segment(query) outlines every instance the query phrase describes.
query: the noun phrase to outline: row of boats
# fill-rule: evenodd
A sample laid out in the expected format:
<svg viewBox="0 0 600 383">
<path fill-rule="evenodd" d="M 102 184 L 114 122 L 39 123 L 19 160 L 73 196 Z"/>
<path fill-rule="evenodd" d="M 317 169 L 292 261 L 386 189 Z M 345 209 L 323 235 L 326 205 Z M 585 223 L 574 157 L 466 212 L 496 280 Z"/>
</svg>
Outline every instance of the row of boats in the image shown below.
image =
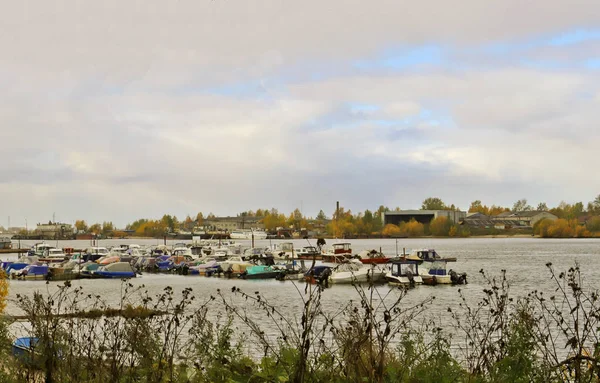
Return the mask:
<svg viewBox="0 0 600 383">
<path fill-rule="evenodd" d="M 64 280 L 82 278 L 133 278 L 142 273 L 173 273 L 190 276 L 194 275 L 249 279 L 304 280 L 325 285 L 350 283 L 387 282 L 393 285 L 448 284 L 466 283 L 466 274 L 448 270 L 447 263 L 457 260 L 453 258 L 442 258 L 434 249 L 420 249 L 407 254 L 391 257 L 386 256 L 379 250 L 364 251 L 353 255 L 350 243 L 337 243 L 325 250 L 310 246 L 295 248 L 292 242 L 277 243 L 273 246 L 245 248 L 234 242 L 207 242 L 188 244 L 180 243 L 171 247 L 163 246 L 141 247 L 137 245 L 123 245 L 111 248 L 93 247 L 78 251 L 69 248 L 61 249 L 42 243 L 34 245 L 28 254 L 13 262 L 3 262 L 2 267 L 11 278 L 30 280 Z"/>
</svg>

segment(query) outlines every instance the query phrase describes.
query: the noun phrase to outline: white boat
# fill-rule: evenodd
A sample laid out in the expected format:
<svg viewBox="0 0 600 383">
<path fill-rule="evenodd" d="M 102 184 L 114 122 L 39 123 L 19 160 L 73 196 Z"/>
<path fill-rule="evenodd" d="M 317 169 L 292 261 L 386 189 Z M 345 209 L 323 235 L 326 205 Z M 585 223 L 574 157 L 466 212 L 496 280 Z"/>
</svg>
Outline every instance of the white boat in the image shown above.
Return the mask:
<svg viewBox="0 0 600 383">
<path fill-rule="evenodd" d="M 271 252 L 274 258 L 279 260 L 284 259 L 292 259 L 297 258 L 295 255 L 294 244 L 291 242 L 284 242 L 280 243 L 276 243 L 272 245 Z"/>
<path fill-rule="evenodd" d="M 244 260 L 239 256 L 233 256 L 222 262 L 218 262 L 222 270 L 227 273 L 238 274 L 242 273 L 249 267 L 253 266 L 253 264 L 248 262 Z"/>
<path fill-rule="evenodd" d="M 33 245 L 29 253 L 29 255 L 34 255 L 39 257 L 43 257 L 48 251 L 50 249 L 54 248 L 54 247 L 46 243 L 38 243 L 34 245 Z"/>
<path fill-rule="evenodd" d="M 347 260 L 352 256 L 352 251 L 350 243 L 335 243 L 328 249 L 323 251 L 322 258 L 323 262 L 330 262 L 341 263 Z"/>
<path fill-rule="evenodd" d="M 295 251 L 298 258 L 305 259 L 312 259 L 313 257 L 317 259 L 321 259 L 321 253 L 316 247 L 312 246 L 305 246 Z"/>
<path fill-rule="evenodd" d="M 65 261 L 66 258 L 67 260 L 68 255 L 64 253 L 65 252 L 61 249 L 57 248 L 49 248 L 43 258 L 41 258 L 42 261 L 53 262 L 60 262 Z"/>
<path fill-rule="evenodd" d="M 419 259 L 425 261 L 437 261 L 441 260 L 449 262 L 455 262 L 457 258 L 453 257 L 442 258 L 439 254 L 433 249 L 424 248 L 426 249 L 414 249 L 407 258 L 412 259 Z"/>
<path fill-rule="evenodd" d="M 230 238 L 233 239 L 251 240 L 254 237 L 255 240 L 262 240 L 267 238 L 267 234 L 264 230 L 246 229 L 239 229 L 237 230 L 232 230 L 230 234 Z"/>
<path fill-rule="evenodd" d="M 452 279 L 450 275 L 447 270 L 447 261 L 441 260 L 435 261 L 424 261 L 419 267 L 419 272 L 423 280 L 423 283 L 428 285 L 445 284 L 453 284 Z"/>
<path fill-rule="evenodd" d="M 372 267 L 363 265 L 359 260 L 351 260 L 347 262 L 335 265 L 332 269 L 329 278 L 330 283 L 334 284 L 365 283 L 371 281 L 376 282 L 382 279 L 385 275 L 385 269 L 378 267 Z"/>
<path fill-rule="evenodd" d="M 190 248 L 186 247 L 175 247 L 172 251 L 172 255 L 175 256 L 188 256 L 195 259 L 199 257 L 198 256 L 193 254 Z"/>
<path fill-rule="evenodd" d="M 391 285 L 414 286 L 423 283 L 423 279 L 419 274 L 419 262 L 412 260 L 402 260 L 398 261 L 394 261 L 391 265 L 390 270 L 386 273 L 385 277 L 389 284 Z"/>
</svg>

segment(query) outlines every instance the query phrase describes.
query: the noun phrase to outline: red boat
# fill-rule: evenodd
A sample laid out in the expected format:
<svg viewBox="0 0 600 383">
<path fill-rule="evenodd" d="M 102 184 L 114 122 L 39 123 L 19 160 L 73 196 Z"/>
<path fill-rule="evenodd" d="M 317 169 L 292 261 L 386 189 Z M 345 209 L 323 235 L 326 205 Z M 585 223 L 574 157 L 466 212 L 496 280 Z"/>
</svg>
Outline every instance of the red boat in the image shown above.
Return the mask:
<svg viewBox="0 0 600 383">
<path fill-rule="evenodd" d="M 383 264 L 387 263 L 392 259 L 389 257 L 387 257 L 382 254 L 384 253 L 378 252 L 375 250 L 371 250 L 371 251 L 364 253 L 359 254 L 360 258 L 360 261 L 364 264 Z"/>
</svg>

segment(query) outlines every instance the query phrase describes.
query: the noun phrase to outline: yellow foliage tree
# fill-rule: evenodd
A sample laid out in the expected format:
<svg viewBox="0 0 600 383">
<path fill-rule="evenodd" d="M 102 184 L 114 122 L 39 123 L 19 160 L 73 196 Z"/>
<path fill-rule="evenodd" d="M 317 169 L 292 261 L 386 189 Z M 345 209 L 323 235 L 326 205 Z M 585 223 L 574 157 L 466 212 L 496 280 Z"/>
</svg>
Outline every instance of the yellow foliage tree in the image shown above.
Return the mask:
<svg viewBox="0 0 600 383">
<path fill-rule="evenodd" d="M 457 234 L 457 230 L 456 226 L 452 226 L 449 231 L 448 235 L 451 237 L 456 237 L 458 233 Z"/>
<path fill-rule="evenodd" d="M 392 224 L 387 224 L 382 231 L 382 235 L 384 236 L 391 237 L 397 237 L 402 235 L 402 231 L 401 231 L 399 226 Z"/>
<path fill-rule="evenodd" d="M 5 307 L 6 308 L 8 293 L 9 285 L 6 273 L 2 270 L 0 268 L 0 313 L 4 312 Z"/>
<path fill-rule="evenodd" d="M 410 222 L 406 223 L 403 224 L 400 229 L 409 237 L 420 237 L 424 235 L 424 226 L 423 224 L 416 221 L 416 220 L 412 219 Z"/>
<path fill-rule="evenodd" d="M 433 236 L 448 236 L 452 225 L 448 218 L 444 216 L 439 217 L 435 218 L 431 221 L 430 226 L 430 231 Z"/>
</svg>

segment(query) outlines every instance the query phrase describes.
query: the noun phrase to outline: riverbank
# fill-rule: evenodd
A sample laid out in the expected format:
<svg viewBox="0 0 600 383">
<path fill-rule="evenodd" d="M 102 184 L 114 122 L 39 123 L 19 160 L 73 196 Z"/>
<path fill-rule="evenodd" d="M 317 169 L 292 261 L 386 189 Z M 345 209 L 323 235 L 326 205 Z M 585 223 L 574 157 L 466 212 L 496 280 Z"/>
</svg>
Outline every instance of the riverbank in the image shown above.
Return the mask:
<svg viewBox="0 0 600 383">
<path fill-rule="evenodd" d="M 505 274 L 484 277 L 480 299 L 458 306 L 432 297 L 416 300 L 411 299 L 413 291 L 395 288 L 384 294 L 367 286 L 351 286 L 359 299 L 340 302 L 333 312 L 324 309 L 325 299 L 336 291 L 308 285 L 286 298 L 302 302 L 292 310 L 285 301 L 268 299 L 258 287 L 213 290 L 210 295 L 196 294 L 189 287 L 180 292 L 168 286 L 153 295 L 123 282 L 119 293 L 120 301 L 129 305 L 125 312 L 112 310 L 103 297 L 68 284 L 52 286 L 46 295 L 23 294 L 16 301 L 28 324 L 27 334 L 38 339 L 36 351 L 19 360 L 3 354 L 0 381 L 10 383 L 30 382 L 27 377 L 43 377 L 45 381 L 74 382 L 138 381 L 143 382 L 286 382 L 469 382 L 492 383 L 521 381 L 534 382 L 592 381 L 600 365 L 600 359 L 586 348 L 595 341 L 594 334 L 585 329 L 599 327 L 598 300 L 589 300 L 592 291 L 577 282 L 586 279 L 575 266 L 563 274 L 548 267 L 544 276 L 554 281 L 549 289 L 539 289 L 523 298 L 512 294 Z M 577 288 L 558 294 L 551 302 L 541 294 L 562 286 L 563 278 Z M 427 313 L 440 305 L 447 323 L 440 323 L 441 316 Z M 557 321 L 540 321 L 550 309 Z M 566 311 L 552 309 L 555 302 L 561 307 L 575 307 Z M 89 316 L 86 307 L 95 307 L 98 315 Z M 130 315 L 158 310 L 160 315 Z M 464 293 L 453 290 L 458 298 Z M 101 315 L 104 309 L 111 315 Z M 553 339 L 550 345 L 543 339 Z"/>
</svg>

